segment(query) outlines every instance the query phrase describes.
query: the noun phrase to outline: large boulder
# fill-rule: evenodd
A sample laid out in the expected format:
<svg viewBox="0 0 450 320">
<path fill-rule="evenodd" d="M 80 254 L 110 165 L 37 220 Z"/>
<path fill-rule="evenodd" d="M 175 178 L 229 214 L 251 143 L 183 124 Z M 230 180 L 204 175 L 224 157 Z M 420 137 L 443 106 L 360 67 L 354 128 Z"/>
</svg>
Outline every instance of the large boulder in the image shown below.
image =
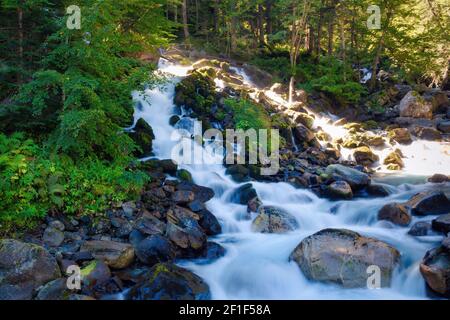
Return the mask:
<svg viewBox="0 0 450 320">
<path fill-rule="evenodd" d="M 437 231 L 442 232 L 445 234 L 449 233 L 450 231 L 450 214 L 444 214 L 446 215 L 442 215 L 432 221 L 432 228 Z"/>
<path fill-rule="evenodd" d="M 61 273 L 55 258 L 43 247 L 10 239 L 0 240 L 0 300 L 24 300 L 32 298 L 37 288 L 53 280 L 61 277 Z"/>
<path fill-rule="evenodd" d="M 171 242 L 166 238 L 159 235 L 153 235 L 141 241 L 136 247 L 136 255 L 140 262 L 151 266 L 157 263 L 161 262 L 165 262 L 173 260 L 175 256 L 173 248 Z"/>
<path fill-rule="evenodd" d="M 204 203 L 208 201 L 214 197 L 214 191 L 210 188 L 202 186 L 197 185 L 191 182 L 184 181 L 177 185 L 177 190 L 188 191 L 190 191 L 194 193 L 194 200 L 197 200 Z"/>
<path fill-rule="evenodd" d="M 438 248 L 434 249 L 427 252 L 421 263 L 420 267 L 420 271 L 426 282 L 431 289 L 436 292 L 443 295 L 450 295 L 450 255 L 448 250 L 442 246 Z"/>
<path fill-rule="evenodd" d="M 152 267 L 146 280 L 133 287 L 127 295 L 127 298 L 134 300 L 207 300 L 211 299 L 211 294 L 208 285 L 199 277 L 188 270 L 169 263 L 159 263 Z"/>
<path fill-rule="evenodd" d="M 196 213 L 191 216 L 187 215 L 180 215 L 181 210 L 177 212 L 168 212 L 167 218 L 168 220 L 166 231 L 166 236 L 176 245 L 178 250 L 183 253 L 184 256 L 190 256 L 195 255 L 200 252 L 206 247 L 207 237 L 205 233 L 198 223 L 199 217 Z M 191 212 L 187 208 L 185 212 Z"/>
<path fill-rule="evenodd" d="M 200 226 L 206 234 L 206 235 L 211 236 L 217 235 L 221 233 L 222 232 L 222 228 L 218 220 L 209 210 L 205 209 L 199 211 L 198 214 L 200 218 L 198 222 Z"/>
<path fill-rule="evenodd" d="M 431 191 L 427 192 L 422 192 L 415 195 L 407 202 L 406 201 L 405 206 L 411 210 L 411 214 L 423 216 L 424 215 L 433 215 L 450 213 L 450 201 L 447 197 L 445 193 L 441 191 Z"/>
<path fill-rule="evenodd" d="M 292 215 L 280 208 L 271 206 L 261 206 L 258 211 L 258 215 L 252 223 L 252 230 L 256 232 L 267 233 L 284 233 L 298 229 L 299 226 L 297 220 Z"/>
<path fill-rule="evenodd" d="M 393 272 L 399 261 L 400 254 L 396 249 L 385 243 L 376 239 L 364 237 L 353 231 L 342 229 L 325 229 L 304 239 L 294 250 L 290 255 L 290 259 L 296 262 L 306 277 L 312 280 L 337 283 L 345 287 L 363 287 L 367 286 L 368 276 L 368 268 L 375 265 L 379 267 L 381 271 L 381 286 L 385 287 L 389 286 Z"/>
<path fill-rule="evenodd" d="M 91 253 L 94 258 L 104 261 L 109 267 L 116 269 L 120 269 L 125 268 L 132 264 L 134 260 L 135 255 L 135 251 L 132 245 L 124 243 L 111 241 L 94 240 L 90 241 L 86 241 L 81 247 L 80 250 L 82 252 L 87 252 Z"/>
<path fill-rule="evenodd" d="M 340 179 L 348 182 L 351 187 L 353 191 L 362 189 L 370 184 L 370 179 L 368 175 L 360 171 L 338 164 L 329 165 L 326 169 L 326 174 L 337 177 L 336 181 Z"/>
<path fill-rule="evenodd" d="M 49 300 L 53 301 L 58 300 L 68 300 L 73 291 L 68 289 L 67 284 L 67 280 L 64 278 L 59 278 L 48 283 L 41 287 L 36 297 L 36 300 Z"/>
<path fill-rule="evenodd" d="M 428 181 L 428 182 L 435 183 L 441 183 L 448 182 L 450 181 L 450 177 L 444 174 L 435 174 L 429 178 Z"/>
<path fill-rule="evenodd" d="M 386 220 L 398 225 L 402 226 L 406 226 L 410 224 L 411 220 L 411 216 L 409 215 L 408 211 L 402 204 L 396 203 L 390 203 L 382 207 L 378 213 L 378 220 Z"/>
<path fill-rule="evenodd" d="M 432 118 L 434 109 L 433 104 L 430 102 L 425 100 L 418 92 L 414 91 L 409 91 L 403 98 L 400 102 L 399 109 L 401 118 L 402 117 L 423 118 L 430 119 Z"/>
<path fill-rule="evenodd" d="M 415 135 L 419 138 L 424 140 L 433 141 L 440 140 L 441 138 L 441 132 L 431 127 L 424 127 L 418 126 L 413 129 L 414 136 Z"/>
</svg>

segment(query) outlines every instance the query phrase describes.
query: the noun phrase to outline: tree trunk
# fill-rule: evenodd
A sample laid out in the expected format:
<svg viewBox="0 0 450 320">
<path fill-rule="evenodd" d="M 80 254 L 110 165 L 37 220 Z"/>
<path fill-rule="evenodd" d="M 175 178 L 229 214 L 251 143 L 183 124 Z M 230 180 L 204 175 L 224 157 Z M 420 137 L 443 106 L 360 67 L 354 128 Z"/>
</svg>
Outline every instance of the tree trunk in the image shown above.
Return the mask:
<svg viewBox="0 0 450 320">
<path fill-rule="evenodd" d="M 199 0 L 195 0 L 195 30 L 197 34 L 199 30 L 200 29 L 199 24 Z"/>
<path fill-rule="evenodd" d="M 188 23 L 187 6 L 187 0 L 183 0 L 182 5 L 182 11 L 183 25 L 185 42 L 188 43 L 189 41 L 190 34 L 189 33 Z"/>
<path fill-rule="evenodd" d="M 321 54 L 321 44 L 322 30 L 323 14 L 322 10 L 320 10 L 318 22 L 317 32 L 316 45 L 315 47 L 316 51 L 316 56 L 318 60 Z"/>
<path fill-rule="evenodd" d="M 330 56 L 332 55 L 333 51 L 333 42 L 334 24 L 334 9 L 331 13 L 328 24 L 328 42 L 327 55 Z"/>
<path fill-rule="evenodd" d="M 374 89 L 376 85 L 377 75 L 377 71 L 380 60 L 384 45 L 384 40 L 386 33 L 387 30 L 389 26 L 392 14 L 392 11 L 388 11 L 386 21 L 386 23 L 383 30 L 378 43 L 376 52 L 372 65 L 372 73 L 370 81 L 370 89 L 372 90 Z"/>
<path fill-rule="evenodd" d="M 22 77 L 24 66 L 24 47 L 23 49 L 24 42 L 23 21 L 23 12 L 22 8 L 19 7 L 17 10 L 18 18 L 18 41 L 19 45 L 18 52 L 19 60 L 19 64 L 22 70 L 19 73 L 18 78 L 20 84 L 22 81 Z"/>
<path fill-rule="evenodd" d="M 178 8 L 176 4 L 174 6 L 174 22 L 177 23 L 178 23 Z"/>
<path fill-rule="evenodd" d="M 272 14 L 272 0 L 266 0 L 266 10 L 265 14 L 266 22 L 266 34 L 270 35 L 271 34 L 273 33 L 273 29 Z"/>
<path fill-rule="evenodd" d="M 265 43 L 264 24 L 264 13 L 262 4 L 258 4 L 258 26 L 259 42 L 262 47 Z"/>
<path fill-rule="evenodd" d="M 343 62 L 344 66 L 343 71 L 343 78 L 345 82 L 346 80 L 346 73 L 345 69 L 346 59 L 346 49 L 345 36 L 344 21 L 341 20 L 339 24 L 340 28 L 341 47 L 341 58 Z"/>
</svg>

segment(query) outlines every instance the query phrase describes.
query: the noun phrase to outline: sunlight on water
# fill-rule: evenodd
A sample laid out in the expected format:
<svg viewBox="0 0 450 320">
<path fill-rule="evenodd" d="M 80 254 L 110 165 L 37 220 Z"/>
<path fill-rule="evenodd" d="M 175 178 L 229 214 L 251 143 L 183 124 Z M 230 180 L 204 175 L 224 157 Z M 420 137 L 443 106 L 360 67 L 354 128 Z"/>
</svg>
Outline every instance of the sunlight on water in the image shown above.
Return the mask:
<svg viewBox="0 0 450 320">
<path fill-rule="evenodd" d="M 297 189 L 287 183 L 269 183 L 253 182 L 254 186 L 264 204 L 278 206 L 292 214 L 298 221 L 300 228 L 294 232 L 282 235 L 255 233 L 251 231 L 251 221 L 241 219 L 242 214 L 246 212 L 246 206 L 230 203 L 230 196 L 241 184 L 235 183 L 225 173 L 225 168 L 221 165 L 198 164 L 181 166 L 191 171 L 195 183 L 212 188 L 215 192 L 215 197 L 207 203 L 207 207 L 220 220 L 224 233 L 212 239 L 227 248 L 226 256 L 210 264 L 201 264 L 194 261 L 187 261 L 182 264 L 202 277 L 209 285 L 214 299 L 426 299 L 425 285 L 418 268 L 418 263 L 426 251 L 434 247 L 441 237 L 430 238 L 426 241 L 407 235 L 407 229 L 380 222 L 376 219 L 377 212 L 385 203 L 393 201 L 404 201 L 429 185 L 403 185 L 390 187 L 395 193 L 387 198 L 368 198 L 334 202 L 319 198 L 307 189 Z M 359 289 L 343 289 L 339 286 L 309 281 L 295 264 L 288 261 L 289 255 L 302 239 L 322 229 L 331 227 L 350 229 L 386 242 L 397 248 L 402 253 L 401 266 L 396 270 L 391 287 L 379 290 Z M 159 87 L 140 94 L 134 92 L 134 99 L 143 103 L 143 110 L 136 109 L 135 118 L 143 117 L 153 128 L 156 138 L 153 143 L 156 156 L 160 158 L 169 158 L 175 141 L 171 141 L 172 132 L 176 129 L 169 125 L 169 118 L 175 111 L 173 100 L 175 84 L 189 72 L 190 68 L 178 66 L 162 59 L 160 71 L 176 76 L 163 88 Z M 405 161 L 408 171 L 420 171 L 445 169 L 448 173 L 448 147 L 441 144 L 417 141 L 410 146 L 402 146 L 402 151 L 409 157 Z M 335 138 L 346 136 L 347 132 L 343 127 L 335 126 L 330 122 L 336 119 L 316 115 L 315 127 L 320 127 Z M 233 69 L 245 79 L 246 84 L 251 85 L 251 81 L 242 69 Z M 280 99 L 281 97 L 269 93 L 269 98 Z M 218 155 L 209 155 L 207 151 L 205 158 L 213 158 Z M 413 223 L 423 218 L 413 217 Z M 199 145 L 193 145 L 194 149 L 203 148 Z"/>
</svg>

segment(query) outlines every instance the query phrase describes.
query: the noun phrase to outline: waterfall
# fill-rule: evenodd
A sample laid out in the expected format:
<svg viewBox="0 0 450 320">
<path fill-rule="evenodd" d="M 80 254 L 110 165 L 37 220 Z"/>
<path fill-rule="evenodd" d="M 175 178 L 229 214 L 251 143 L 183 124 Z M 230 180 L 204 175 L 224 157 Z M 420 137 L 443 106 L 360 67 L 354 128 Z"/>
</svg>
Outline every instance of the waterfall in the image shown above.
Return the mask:
<svg viewBox="0 0 450 320">
<path fill-rule="evenodd" d="M 212 188 L 215 192 L 215 197 L 207 203 L 207 207 L 221 222 L 224 232 L 213 239 L 227 249 L 226 256 L 210 264 L 196 264 L 195 260 L 183 262 L 183 266 L 198 274 L 209 284 L 213 299 L 426 299 L 425 283 L 418 269 L 418 263 L 429 249 L 434 248 L 442 237 L 430 236 L 415 238 L 407 234 L 408 228 L 393 226 L 377 220 L 377 212 L 386 203 L 396 201 L 404 201 L 416 193 L 432 186 L 428 184 L 416 184 L 408 183 L 408 173 L 416 172 L 423 174 L 442 169 L 444 173 L 448 173 L 449 163 L 441 154 L 440 144 L 418 142 L 401 149 L 409 158 L 405 161 L 407 171 L 403 173 L 402 182 L 391 188 L 396 192 L 385 198 L 360 198 L 350 201 L 331 201 L 320 198 L 308 190 L 297 189 L 286 183 L 270 183 L 252 182 L 264 204 L 281 207 L 296 218 L 300 226 L 298 230 L 285 234 L 264 234 L 251 232 L 251 221 L 239 218 L 246 212 L 246 206 L 230 203 L 229 199 L 232 192 L 241 185 L 231 180 L 225 173 L 225 168 L 221 165 L 182 165 L 181 167 L 190 171 L 196 184 Z M 398 249 L 402 256 L 400 266 L 396 271 L 390 288 L 376 289 L 344 289 L 336 285 L 314 282 L 307 280 L 296 264 L 288 261 L 288 256 L 302 239 L 324 228 L 346 228 L 386 242 Z M 133 93 L 134 99 L 141 103 L 142 110 L 135 110 L 135 119 L 142 117 L 152 126 L 156 138 L 153 143 L 155 155 L 159 158 L 170 158 L 172 149 L 177 141 L 173 139 L 174 128 L 169 125 L 169 119 L 176 111 L 173 101 L 175 86 L 187 73 L 191 68 L 175 65 L 161 58 L 158 70 L 171 77 L 166 86 Z M 347 134 L 343 128 L 329 124 L 324 117 L 316 116 L 316 126 L 320 126 L 334 136 Z M 234 68 L 236 72 L 244 78 L 246 83 L 251 84 L 250 80 L 243 70 Z M 430 220 L 430 217 L 413 217 L 413 223 L 417 221 Z M 424 156 L 428 158 L 429 164 L 423 161 Z M 200 144 L 195 148 L 203 148 Z"/>
</svg>

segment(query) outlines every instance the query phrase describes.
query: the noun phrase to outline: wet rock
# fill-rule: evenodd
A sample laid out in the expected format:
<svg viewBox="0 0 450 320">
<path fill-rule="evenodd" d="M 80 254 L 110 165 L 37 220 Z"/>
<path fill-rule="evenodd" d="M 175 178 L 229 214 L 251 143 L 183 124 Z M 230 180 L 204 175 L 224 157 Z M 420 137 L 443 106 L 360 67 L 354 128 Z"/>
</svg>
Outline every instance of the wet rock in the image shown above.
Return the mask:
<svg viewBox="0 0 450 320">
<path fill-rule="evenodd" d="M 131 137 L 140 148 L 141 150 L 135 152 L 136 157 L 147 157 L 151 155 L 152 149 L 152 142 L 155 137 L 151 126 L 142 118 L 137 121 L 136 125 L 133 130 L 130 134 Z"/>
<path fill-rule="evenodd" d="M 343 181 L 336 181 L 327 186 L 327 194 L 333 199 L 344 199 L 349 200 L 353 198 L 353 194 L 352 190 L 350 186 L 347 182 Z"/>
<path fill-rule="evenodd" d="M 180 191 L 176 191 L 172 196 L 172 201 L 176 203 L 177 204 L 186 204 L 195 200 L 195 195 L 192 191 L 178 190 Z"/>
<path fill-rule="evenodd" d="M 222 246 L 216 242 L 208 241 L 203 257 L 204 258 L 210 261 L 216 260 L 226 255 L 226 249 Z"/>
<path fill-rule="evenodd" d="M 411 220 L 411 216 L 409 215 L 408 211 L 402 204 L 396 203 L 390 203 L 382 207 L 378 213 L 378 220 L 386 220 L 398 225 L 402 226 L 406 226 L 410 224 Z"/>
<path fill-rule="evenodd" d="M 151 266 L 157 263 L 170 261 L 175 258 L 174 251 L 172 245 L 168 239 L 159 235 L 155 235 L 147 238 L 141 241 L 136 247 L 136 255 L 140 262 Z"/>
<path fill-rule="evenodd" d="M 86 251 L 91 253 L 93 257 L 97 259 L 102 260 L 110 267 L 116 269 L 120 269 L 128 267 L 134 260 L 135 252 L 133 248 L 130 244 L 120 243 L 121 242 L 108 241 L 94 240 L 85 242 L 80 249 L 80 251 Z"/>
<path fill-rule="evenodd" d="M 179 169 L 176 175 L 177 177 L 180 181 L 193 182 L 193 179 L 191 173 L 187 170 L 183 169 Z"/>
<path fill-rule="evenodd" d="M 314 118 L 308 114 L 304 113 L 298 113 L 295 119 L 294 120 L 295 123 L 304 125 L 306 128 L 311 129 L 313 126 L 314 122 Z"/>
<path fill-rule="evenodd" d="M 440 140 L 441 138 L 441 132 L 433 128 L 429 127 L 415 127 L 413 131 L 414 135 L 415 135 L 419 138 L 424 140 L 433 141 Z"/>
<path fill-rule="evenodd" d="M 440 183 L 449 182 L 450 180 L 449 176 L 442 174 L 435 174 L 427 180 L 432 183 Z"/>
<path fill-rule="evenodd" d="M 145 235 L 139 231 L 135 229 L 130 233 L 129 238 L 129 242 L 135 247 L 143 240 L 145 239 Z"/>
<path fill-rule="evenodd" d="M 442 247 L 437 248 L 427 252 L 421 263 L 420 267 L 420 271 L 426 282 L 429 287 L 434 291 L 440 294 L 445 295 L 450 295 L 450 256 L 449 252 Z"/>
<path fill-rule="evenodd" d="M 90 292 L 95 286 L 100 285 L 108 281 L 111 277 L 111 272 L 108 266 L 101 260 L 94 260 L 81 269 L 81 274 L 82 288 L 84 292 Z"/>
<path fill-rule="evenodd" d="M 135 223 L 134 228 L 140 232 L 141 233 L 147 235 L 153 235 L 164 234 L 166 228 L 166 224 L 158 219 L 156 217 L 149 213 L 144 213 Z"/>
<path fill-rule="evenodd" d="M 43 247 L 10 239 L 2 239 L 0 242 L 0 299 L 14 300 L 31 299 L 36 289 L 54 279 L 61 277 L 61 273 L 59 267 L 55 258 Z"/>
<path fill-rule="evenodd" d="M 412 138 L 410 133 L 408 129 L 406 128 L 396 128 L 389 131 L 388 136 L 390 139 L 396 141 L 397 143 L 407 145 L 412 143 Z"/>
<path fill-rule="evenodd" d="M 388 169 L 393 170 L 399 170 L 403 168 L 404 167 L 404 163 L 402 159 L 402 155 L 401 152 L 397 149 L 389 154 L 384 160 L 383 163 L 388 166 Z"/>
<path fill-rule="evenodd" d="M 390 189 L 386 186 L 381 184 L 371 183 L 366 189 L 367 193 L 373 196 L 385 197 L 390 195 L 392 193 Z"/>
<path fill-rule="evenodd" d="M 378 161 L 379 157 L 374 153 L 372 151 L 369 147 L 365 146 L 355 149 L 353 155 L 357 163 L 362 165 L 369 166 Z"/>
<path fill-rule="evenodd" d="M 186 269 L 177 266 L 173 264 L 165 263 L 161 263 L 152 267 L 150 271 L 149 276 L 146 280 L 138 284 L 131 289 L 127 297 L 132 300 L 207 300 L 211 298 L 211 294 L 208 285 L 199 277 Z"/>
<path fill-rule="evenodd" d="M 197 200 L 193 200 L 195 201 L 190 202 L 187 207 L 193 212 L 198 212 L 204 209 L 205 209 L 205 205 L 201 202 Z"/>
<path fill-rule="evenodd" d="M 129 222 L 125 219 L 116 217 L 111 219 L 111 224 L 114 229 L 115 229 L 114 234 L 116 237 L 121 238 L 125 238 L 129 236 L 133 229 L 133 227 L 130 222 Z"/>
<path fill-rule="evenodd" d="M 422 118 L 431 119 L 433 115 L 434 108 L 432 104 L 424 99 L 420 94 L 415 91 L 409 91 L 403 98 L 400 102 L 399 109 L 401 117 L 405 117 Z"/>
<path fill-rule="evenodd" d="M 172 116 L 171 116 L 169 120 L 169 124 L 172 126 L 174 126 L 180 121 L 180 117 L 178 115 L 174 115 Z"/>
<path fill-rule="evenodd" d="M 442 242 L 442 247 L 448 252 L 450 252 L 450 236 L 447 236 Z"/>
<path fill-rule="evenodd" d="M 195 200 L 197 200 L 204 203 L 208 201 L 214 197 L 214 191 L 210 188 L 201 186 L 188 182 L 181 182 L 181 183 L 177 185 L 177 190 L 182 190 L 191 191 L 193 192 L 195 196 Z"/>
<path fill-rule="evenodd" d="M 67 280 L 64 278 L 60 278 L 55 280 L 51 281 L 43 286 L 39 291 L 36 297 L 36 300 L 67 300 L 71 293 L 73 292 L 67 288 Z"/>
<path fill-rule="evenodd" d="M 422 192 L 415 195 L 407 202 L 406 201 L 405 206 L 411 210 L 411 214 L 416 215 L 433 215 L 450 213 L 450 201 L 447 197 L 445 193 L 441 191 L 431 191 L 429 192 Z"/>
<path fill-rule="evenodd" d="M 416 236 L 426 236 L 430 234 L 432 228 L 431 223 L 422 221 L 419 221 L 414 224 L 408 232 L 409 235 Z"/>
<path fill-rule="evenodd" d="M 296 138 L 297 142 L 301 143 L 305 142 L 308 143 L 312 141 L 315 137 L 314 133 L 305 126 L 301 124 L 296 126 L 294 130 L 294 137 Z"/>
<path fill-rule="evenodd" d="M 227 168 L 225 174 L 230 175 L 231 175 L 233 180 L 238 183 L 248 181 L 249 171 L 249 169 L 242 165 L 238 164 L 236 165 L 232 165 Z"/>
<path fill-rule="evenodd" d="M 168 215 L 169 222 L 167 224 L 166 235 L 180 250 L 184 256 L 190 256 L 195 255 L 203 250 L 206 244 L 207 237 L 199 225 L 197 220 L 187 217 L 180 219 L 174 219 Z"/>
<path fill-rule="evenodd" d="M 206 234 L 206 235 L 211 236 L 217 235 L 223 232 L 220 224 L 218 220 L 209 210 L 205 209 L 202 210 L 197 213 L 200 215 L 199 224 Z"/>
<path fill-rule="evenodd" d="M 51 247 L 56 247 L 60 246 L 63 242 L 65 237 L 64 233 L 60 230 L 50 226 L 45 229 L 42 239 L 45 244 Z"/>
<path fill-rule="evenodd" d="M 362 172 L 355 169 L 351 168 L 338 164 L 334 164 L 330 165 L 326 168 L 326 174 L 337 177 L 338 178 L 334 180 L 343 180 L 347 182 L 351 187 L 353 191 L 356 191 L 362 189 L 370 184 L 370 179 L 368 175 Z"/>
<path fill-rule="evenodd" d="M 439 123 L 437 128 L 442 132 L 447 134 L 450 133 L 450 121 L 448 120 L 444 121 L 442 121 Z"/>
<path fill-rule="evenodd" d="M 177 171 L 178 167 L 178 166 L 173 160 L 169 159 L 167 159 L 158 161 L 159 163 L 159 165 L 162 169 L 164 173 L 172 175 L 175 175 Z"/>
<path fill-rule="evenodd" d="M 367 286 L 368 275 L 367 271 L 370 266 L 377 265 L 381 270 L 381 286 L 386 287 L 390 285 L 392 274 L 399 261 L 400 254 L 396 249 L 381 241 L 371 238 L 364 237 L 353 231 L 342 229 L 325 229 L 304 239 L 294 250 L 290 256 L 290 259 L 296 262 L 306 277 L 312 280 L 337 283 L 350 288 Z"/>
<path fill-rule="evenodd" d="M 92 220 L 89 230 L 89 235 L 97 235 L 106 234 L 110 232 L 111 228 L 111 221 L 108 219 L 102 219 L 104 218 L 93 221 Z"/>
<path fill-rule="evenodd" d="M 254 232 L 269 233 L 284 233 L 298 229 L 299 227 L 297 220 L 289 213 L 280 208 L 275 207 L 271 206 L 261 206 L 258 211 L 258 215 L 252 223 L 252 229 Z"/>
<path fill-rule="evenodd" d="M 445 234 L 449 233 L 450 231 L 450 214 L 444 214 L 446 215 L 442 215 L 432 221 L 432 228 L 437 231 L 442 232 Z"/>
<path fill-rule="evenodd" d="M 252 200 L 258 197 L 257 193 L 250 182 L 239 187 L 234 191 L 232 193 L 230 198 L 231 202 L 243 205 L 247 205 L 251 199 Z"/>
</svg>

